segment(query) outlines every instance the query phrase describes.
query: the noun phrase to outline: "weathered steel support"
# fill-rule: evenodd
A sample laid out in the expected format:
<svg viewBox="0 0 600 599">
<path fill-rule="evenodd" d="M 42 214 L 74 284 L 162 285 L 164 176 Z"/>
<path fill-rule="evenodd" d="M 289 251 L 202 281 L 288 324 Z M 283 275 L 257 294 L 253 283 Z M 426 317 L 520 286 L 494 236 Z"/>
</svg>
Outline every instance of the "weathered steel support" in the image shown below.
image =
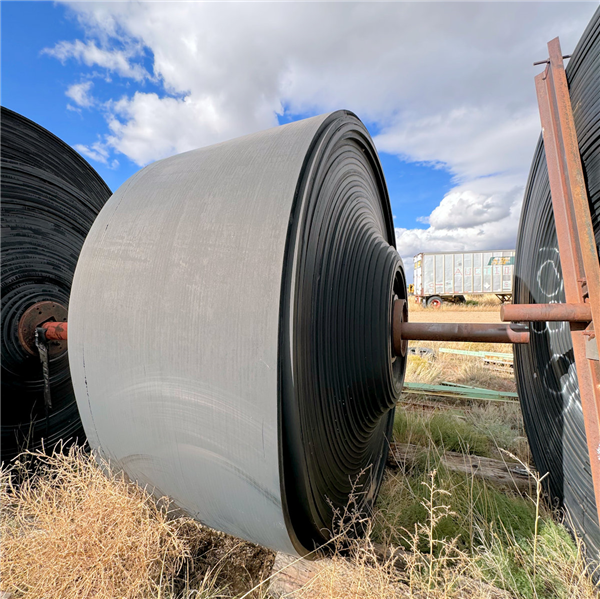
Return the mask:
<svg viewBox="0 0 600 599">
<path fill-rule="evenodd" d="M 558 243 L 567 305 L 579 304 L 580 310 L 589 307 L 592 319 L 587 328 L 571 327 L 572 340 L 597 507 L 600 511 L 600 363 L 598 359 L 597 339 L 594 324 L 600 327 L 600 267 L 574 122 L 569 92 L 559 40 L 555 39 L 548 43 L 549 55 L 546 69 L 535 78 Z"/>
</svg>

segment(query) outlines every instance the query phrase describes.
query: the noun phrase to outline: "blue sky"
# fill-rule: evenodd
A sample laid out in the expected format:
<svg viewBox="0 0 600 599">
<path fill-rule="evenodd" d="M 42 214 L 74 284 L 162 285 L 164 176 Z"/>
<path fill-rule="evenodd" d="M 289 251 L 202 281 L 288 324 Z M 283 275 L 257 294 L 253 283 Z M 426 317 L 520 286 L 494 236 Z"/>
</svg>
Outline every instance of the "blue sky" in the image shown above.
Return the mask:
<svg viewBox="0 0 600 599">
<path fill-rule="evenodd" d="M 101 101 L 107 101 L 116 95 L 131 94 L 137 89 L 147 92 L 165 93 L 162 87 L 151 81 L 140 83 L 112 74 L 110 83 L 100 77 L 96 66 L 89 67 L 73 62 L 62 63 L 42 50 L 53 47 L 59 40 L 73 40 L 83 37 L 83 29 L 68 6 L 47 2 L 2 2 L 2 104 L 37 122 L 71 145 L 82 144 L 90 146 L 107 130 L 106 122 L 100 111 L 77 111 L 67 109 L 68 101 L 65 93 L 74 80 L 89 77 L 93 82 L 95 96 Z M 451 188 L 451 173 L 445 169 L 403 160 L 389 153 L 380 153 L 391 199 L 393 215 L 401 215 L 406 227 L 424 228 L 428 226 L 415 220 L 431 212 Z M 140 168 L 123 154 L 117 158 L 119 164 L 113 168 L 93 160 L 89 160 L 113 191 Z M 280 122 L 287 122 L 313 115 L 308 114 L 287 114 Z M 149 55 L 144 63 L 149 68 L 151 60 Z M 371 122 L 371 132 L 378 130 Z"/>
<path fill-rule="evenodd" d="M 367 125 L 379 150 L 390 193 L 398 247 L 409 272 L 413 255 L 421 251 L 514 248 L 524 186 L 540 128 L 533 84 L 533 62 L 546 57 L 545 43 L 559 34 L 564 52 L 571 53 L 598 3 L 351 3 L 92 3 L 2 2 L 2 104 L 41 124 L 81 152 L 113 190 L 145 164 L 160 158 L 301 118 L 341 108 L 353 110 Z"/>
</svg>

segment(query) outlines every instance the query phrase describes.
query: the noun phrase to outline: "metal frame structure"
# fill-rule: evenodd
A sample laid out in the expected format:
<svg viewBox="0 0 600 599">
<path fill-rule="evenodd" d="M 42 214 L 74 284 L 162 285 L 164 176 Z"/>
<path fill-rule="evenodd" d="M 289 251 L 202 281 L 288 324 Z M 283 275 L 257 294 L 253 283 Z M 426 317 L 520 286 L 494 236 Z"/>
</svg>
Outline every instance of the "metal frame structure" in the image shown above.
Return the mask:
<svg viewBox="0 0 600 599">
<path fill-rule="evenodd" d="M 598 343 L 594 323 L 600 324 L 600 267 L 593 227 L 566 76 L 559 39 L 555 38 L 548 43 L 549 57 L 544 72 L 537 75 L 535 79 L 552 200 L 565 292 L 566 306 L 579 311 L 589 308 L 589 317 L 580 324 L 571 323 L 571 332 L 597 507 L 600 515 L 600 362 L 598 358 Z"/>
</svg>

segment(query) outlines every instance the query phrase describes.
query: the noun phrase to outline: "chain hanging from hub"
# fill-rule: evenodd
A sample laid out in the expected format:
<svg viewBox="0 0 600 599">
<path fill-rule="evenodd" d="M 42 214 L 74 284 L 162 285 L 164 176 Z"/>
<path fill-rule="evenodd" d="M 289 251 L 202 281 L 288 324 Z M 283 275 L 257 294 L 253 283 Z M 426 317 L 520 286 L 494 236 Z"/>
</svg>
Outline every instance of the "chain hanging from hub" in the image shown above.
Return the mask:
<svg viewBox="0 0 600 599">
<path fill-rule="evenodd" d="M 49 425 L 49 412 L 52 407 L 50 384 L 49 362 L 48 349 L 48 343 L 45 329 L 37 327 L 35 331 L 35 344 L 38 350 L 42 365 L 44 385 L 44 401 L 46 421 L 46 428 L 48 433 Z"/>
</svg>

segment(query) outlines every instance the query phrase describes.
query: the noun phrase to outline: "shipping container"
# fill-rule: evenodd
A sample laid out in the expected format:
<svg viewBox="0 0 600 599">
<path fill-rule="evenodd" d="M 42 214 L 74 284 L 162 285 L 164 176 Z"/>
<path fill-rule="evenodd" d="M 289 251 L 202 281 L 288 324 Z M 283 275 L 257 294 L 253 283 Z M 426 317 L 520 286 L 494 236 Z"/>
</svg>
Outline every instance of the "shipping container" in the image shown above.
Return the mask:
<svg viewBox="0 0 600 599">
<path fill-rule="evenodd" d="M 414 293 L 416 301 L 420 301 L 430 306 L 439 306 L 443 300 L 456 301 L 464 301 L 464 295 L 483 294 L 496 294 L 501 301 L 507 301 L 512 297 L 515 250 L 489 250 L 485 251 L 420 253 L 414 257 Z"/>
</svg>

